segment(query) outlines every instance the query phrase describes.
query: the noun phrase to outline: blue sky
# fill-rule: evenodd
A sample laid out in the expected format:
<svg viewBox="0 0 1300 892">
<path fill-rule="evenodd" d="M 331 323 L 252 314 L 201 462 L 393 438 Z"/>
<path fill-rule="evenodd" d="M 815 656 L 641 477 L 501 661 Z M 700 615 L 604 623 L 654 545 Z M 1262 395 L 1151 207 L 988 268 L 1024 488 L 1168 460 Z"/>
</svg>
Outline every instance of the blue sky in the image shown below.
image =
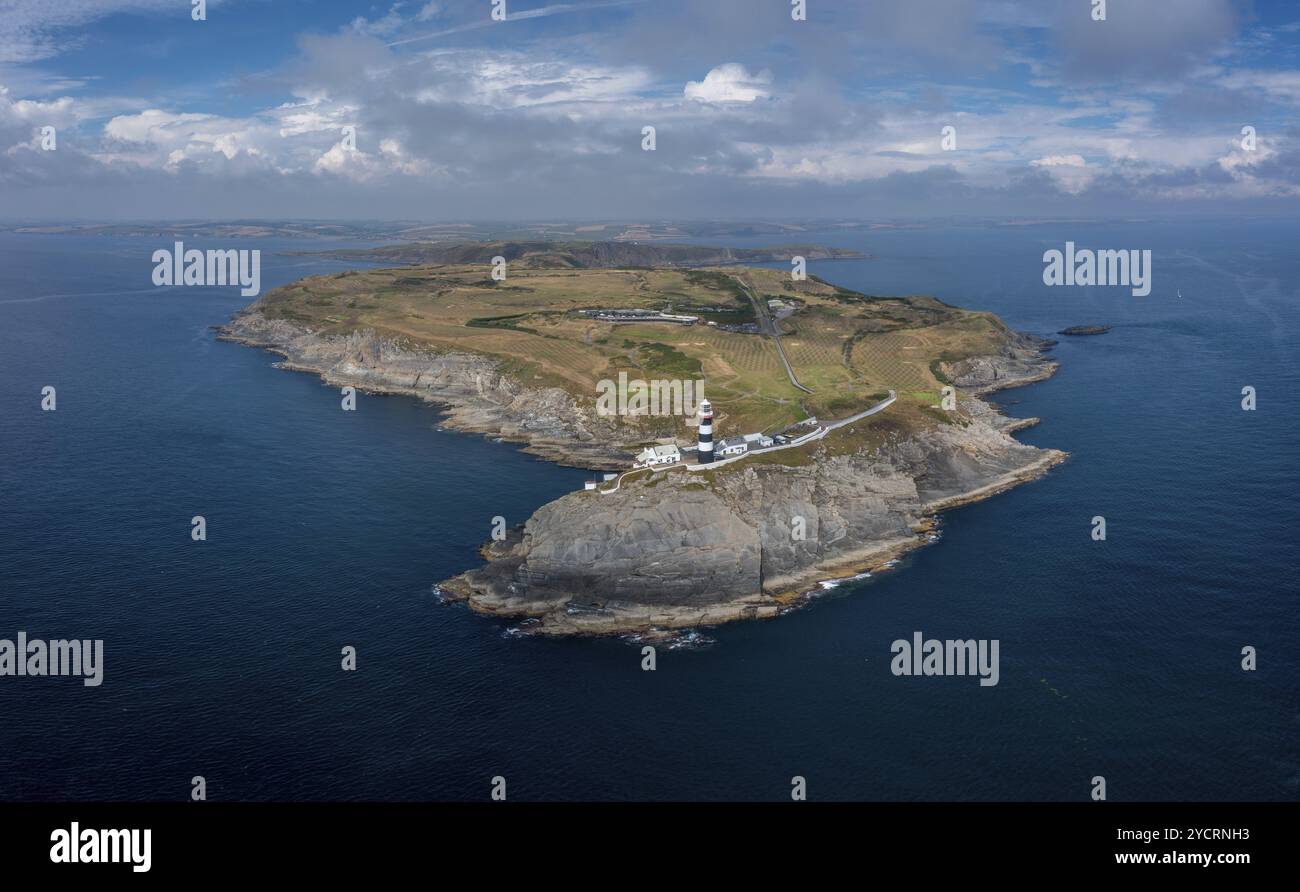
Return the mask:
<svg viewBox="0 0 1300 892">
<path fill-rule="evenodd" d="M 1292 212 L 1300 195 L 1300 2 L 1274 0 L 1107 0 L 1105 20 L 1094 20 L 1094 0 L 808 0 L 806 21 L 793 20 L 791 0 L 505 0 L 505 21 L 492 20 L 493 0 L 363 3 L 320 0 L 208 0 L 205 22 L 191 19 L 191 0 L 0 0 L 0 185 L 4 217 L 85 218 L 396 217 L 434 220 L 585 217 L 623 218 L 1021 216 Z M 656 128 L 655 152 L 641 149 L 645 126 Z M 57 149 L 41 146 L 45 126 L 56 128 Z M 956 147 L 946 151 L 940 134 L 951 126 Z M 1255 128 L 1254 144 L 1243 145 L 1244 126 Z"/>
</svg>

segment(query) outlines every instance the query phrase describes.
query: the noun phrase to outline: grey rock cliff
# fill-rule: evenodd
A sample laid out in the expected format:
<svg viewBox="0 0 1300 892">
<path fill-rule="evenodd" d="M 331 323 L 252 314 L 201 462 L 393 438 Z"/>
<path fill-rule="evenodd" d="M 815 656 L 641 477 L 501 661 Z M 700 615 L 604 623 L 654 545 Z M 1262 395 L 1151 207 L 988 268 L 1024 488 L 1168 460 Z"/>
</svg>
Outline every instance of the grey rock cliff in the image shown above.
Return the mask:
<svg viewBox="0 0 1300 892">
<path fill-rule="evenodd" d="M 698 474 L 679 469 L 626 480 L 615 493 L 574 492 L 540 508 L 513 538 L 489 550 L 489 564 L 443 584 L 448 591 L 483 613 L 542 617 L 538 631 L 555 634 L 637 631 L 714 623 L 734 619 L 771 616 L 816 581 L 871 568 L 923 542 L 933 512 L 989 495 L 1039 475 L 1065 457 L 1063 453 L 1026 446 L 1006 435 L 991 409 L 978 402 L 968 423 L 941 426 L 888 442 L 871 454 L 823 456 L 809 465 L 739 464 L 721 473 Z M 804 538 L 791 534 L 800 517 Z"/>
<path fill-rule="evenodd" d="M 1019 386 L 1051 377 L 1058 367 L 1056 363 L 1045 361 L 1040 353 L 1055 342 L 1023 333 L 1011 333 L 1011 338 L 1002 353 L 996 355 L 975 357 L 944 365 L 943 369 L 955 385 L 979 393 L 986 393 L 1009 387 Z"/>
<path fill-rule="evenodd" d="M 622 433 L 615 425 L 578 405 L 569 394 L 556 387 L 527 387 L 502 372 L 497 360 L 468 352 L 437 353 L 368 331 L 326 338 L 289 321 L 268 319 L 256 312 L 237 315 L 221 332 L 221 338 L 271 350 L 284 356 L 284 368 L 316 373 L 330 384 L 355 386 L 372 392 L 408 394 L 442 405 L 447 411 L 446 425 L 455 429 L 492 435 L 527 444 L 526 450 L 556 462 L 579 467 L 621 469 L 631 461 L 628 453 L 617 446 Z"/>
</svg>

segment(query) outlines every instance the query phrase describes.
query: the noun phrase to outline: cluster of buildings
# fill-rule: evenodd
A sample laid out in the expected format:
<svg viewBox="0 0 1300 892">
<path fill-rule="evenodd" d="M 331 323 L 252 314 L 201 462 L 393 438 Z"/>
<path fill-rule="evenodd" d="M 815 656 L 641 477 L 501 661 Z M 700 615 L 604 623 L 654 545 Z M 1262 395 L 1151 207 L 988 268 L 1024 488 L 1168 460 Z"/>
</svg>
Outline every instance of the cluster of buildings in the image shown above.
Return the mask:
<svg viewBox="0 0 1300 892">
<path fill-rule="evenodd" d="M 653 322 L 668 322 L 689 325 L 693 325 L 699 321 L 699 316 L 677 314 L 641 309 L 597 309 L 584 311 L 585 316 L 601 321 L 616 323 Z"/>
<path fill-rule="evenodd" d="M 710 401 L 703 399 L 699 406 L 699 429 L 696 450 L 698 464 L 711 464 L 716 458 L 728 458 L 744 454 L 754 449 L 764 449 L 775 445 L 786 438 L 776 438 L 759 433 L 752 433 L 726 438 L 715 444 L 713 440 L 713 423 L 714 415 Z M 682 451 L 674 444 L 649 446 L 637 455 L 634 464 L 634 468 L 651 468 L 675 465 L 682 461 Z"/>
<path fill-rule="evenodd" d="M 776 444 L 774 438 L 760 433 L 751 433 L 722 439 L 717 445 L 717 451 L 720 457 L 729 457 L 743 454 L 754 448 L 767 448 Z"/>
<path fill-rule="evenodd" d="M 796 311 L 796 306 L 793 304 L 778 298 L 772 298 L 767 301 L 768 308 L 773 315 L 775 319 L 779 321 L 789 317 Z"/>
</svg>

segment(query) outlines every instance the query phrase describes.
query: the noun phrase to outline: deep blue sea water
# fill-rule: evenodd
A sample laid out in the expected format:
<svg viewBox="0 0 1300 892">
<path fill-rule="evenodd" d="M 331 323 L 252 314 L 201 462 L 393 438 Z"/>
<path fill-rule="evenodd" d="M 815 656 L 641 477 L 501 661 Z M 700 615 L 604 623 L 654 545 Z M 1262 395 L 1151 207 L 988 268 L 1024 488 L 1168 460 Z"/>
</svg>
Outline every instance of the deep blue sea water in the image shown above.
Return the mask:
<svg viewBox="0 0 1300 892">
<path fill-rule="evenodd" d="M 913 554 L 898 571 L 847 587 L 779 620 L 722 626 L 707 649 L 660 652 L 657 672 L 642 672 L 640 649 L 618 640 L 520 640 L 503 634 L 507 624 L 435 604 L 429 584 L 473 566 L 496 514 L 514 524 L 585 478 L 482 438 L 439 431 L 437 410 L 407 398 L 362 395 L 356 413 L 341 412 L 338 393 L 309 375 L 273 369 L 271 354 L 214 340 L 210 328 L 247 303 L 234 289 L 152 288 L 150 253 L 171 240 L 0 234 L 0 636 L 104 638 L 105 683 L 92 689 L 70 679 L 0 677 L 0 799 L 188 799 L 192 776 L 206 777 L 209 799 L 487 799 L 493 775 L 506 777 L 510 799 L 788 799 L 792 775 L 806 777 L 810 799 L 1085 800 L 1101 774 L 1112 800 L 1300 799 L 1300 511 L 1295 469 L 1300 453 L 1300 263 L 1297 224 L 1234 222 L 986 227 L 810 234 L 808 240 L 869 249 L 871 260 L 812 264 L 815 274 L 872 293 L 929 293 L 958 305 L 995 311 L 1016 328 L 1047 334 L 1072 323 L 1113 323 L 1106 336 L 1061 340 L 1056 378 L 998 396 L 1010 414 L 1044 419 L 1021 439 L 1070 451 L 1071 459 L 1042 480 L 945 516 L 941 542 Z M 1044 288 L 1041 252 L 1068 239 L 1087 246 L 1152 248 L 1155 290 L 1144 299 L 1120 289 Z M 1001 684 L 982 689 L 973 678 L 898 678 L 889 673 L 890 643 L 917 630 L 938 638 L 997 638 L 1001 643 Z M 264 289 L 342 264 L 273 253 L 311 245 L 261 240 Z M 342 646 L 358 648 L 359 671 L 340 671 Z M 207 517 L 208 541 L 190 541 L 191 516 Z M 58 411 L 39 411 L 44 385 L 57 387 Z M 1107 517 L 1108 541 L 1092 542 L 1090 518 Z M 1242 412 L 1240 389 L 1258 388 L 1258 411 Z M 1240 669 L 1244 645 L 1258 648 L 1258 671 Z"/>
</svg>

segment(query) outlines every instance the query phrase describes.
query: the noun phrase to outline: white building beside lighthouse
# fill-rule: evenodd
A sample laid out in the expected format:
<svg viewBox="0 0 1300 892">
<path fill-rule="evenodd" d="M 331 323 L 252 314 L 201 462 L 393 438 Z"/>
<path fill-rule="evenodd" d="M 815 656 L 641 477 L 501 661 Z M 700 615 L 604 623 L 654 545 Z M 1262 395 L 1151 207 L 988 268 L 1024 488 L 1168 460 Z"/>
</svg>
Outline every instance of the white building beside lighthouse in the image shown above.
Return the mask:
<svg viewBox="0 0 1300 892">
<path fill-rule="evenodd" d="M 717 445 L 717 454 L 723 458 L 744 454 L 755 449 L 765 449 L 775 445 L 774 439 L 761 433 L 752 433 L 721 440 Z"/>
<path fill-rule="evenodd" d="M 655 445 L 647 448 L 637 455 L 634 465 L 635 468 L 650 467 L 658 467 L 675 464 L 681 461 L 681 453 L 676 445 Z"/>
</svg>

